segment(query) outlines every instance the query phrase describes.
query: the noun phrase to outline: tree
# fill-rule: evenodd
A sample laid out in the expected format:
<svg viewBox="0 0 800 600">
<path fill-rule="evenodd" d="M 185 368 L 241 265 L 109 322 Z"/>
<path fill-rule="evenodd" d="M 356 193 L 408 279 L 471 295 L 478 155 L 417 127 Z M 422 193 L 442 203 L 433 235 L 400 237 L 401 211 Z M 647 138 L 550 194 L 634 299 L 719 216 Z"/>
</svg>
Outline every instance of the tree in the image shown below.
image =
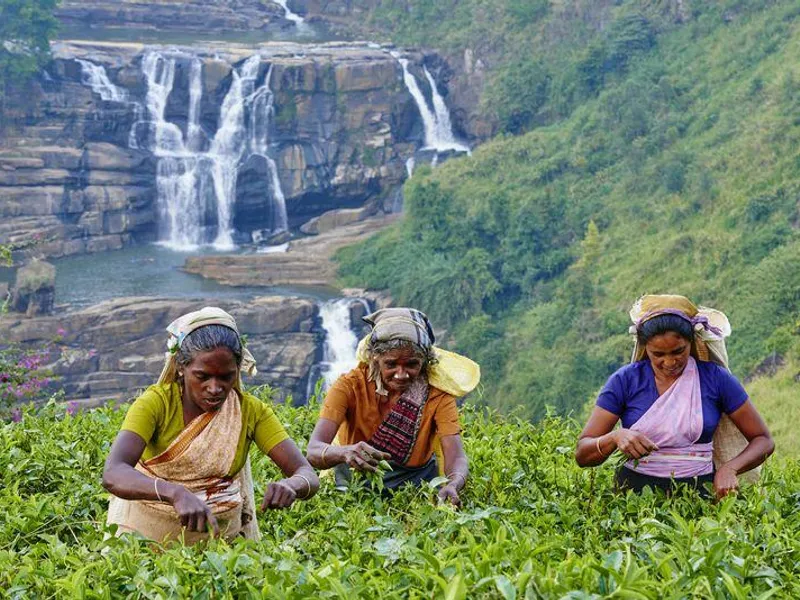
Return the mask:
<svg viewBox="0 0 800 600">
<path fill-rule="evenodd" d="M 49 40 L 56 32 L 58 23 L 53 14 L 59 0 L 0 0 L 0 110 L 3 106 L 4 99 L 12 87 L 23 83 L 49 60 Z"/>
</svg>

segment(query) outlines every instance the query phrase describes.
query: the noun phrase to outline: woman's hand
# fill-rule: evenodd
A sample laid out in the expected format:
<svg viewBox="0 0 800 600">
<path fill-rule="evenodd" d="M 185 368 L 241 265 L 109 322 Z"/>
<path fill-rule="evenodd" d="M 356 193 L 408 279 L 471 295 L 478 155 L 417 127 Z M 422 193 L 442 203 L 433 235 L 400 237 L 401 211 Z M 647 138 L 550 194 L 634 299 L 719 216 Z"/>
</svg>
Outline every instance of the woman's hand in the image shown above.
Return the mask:
<svg viewBox="0 0 800 600">
<path fill-rule="evenodd" d="M 639 459 L 658 449 L 657 445 L 654 443 L 642 433 L 638 431 L 627 429 L 619 429 L 611 434 L 618 450 L 631 459 Z"/>
<path fill-rule="evenodd" d="M 353 445 L 343 447 L 344 462 L 350 467 L 356 470 L 376 472 L 378 464 L 382 460 L 387 460 L 392 457 L 387 453 L 378 450 L 365 442 L 359 442 Z"/>
<path fill-rule="evenodd" d="M 189 531 L 204 532 L 211 528 L 215 537 L 219 534 L 219 529 L 217 521 L 212 512 L 209 506 L 183 486 L 175 485 L 175 490 L 172 495 L 171 503 L 177 514 L 183 526 Z"/>
<path fill-rule="evenodd" d="M 738 477 L 736 471 L 726 465 L 722 465 L 715 475 L 713 484 L 717 501 L 731 493 L 738 491 L 739 486 Z"/>
<path fill-rule="evenodd" d="M 438 492 L 438 497 L 441 502 L 448 502 L 456 507 L 461 507 L 461 501 L 458 494 L 458 490 L 455 484 L 449 482 L 449 484 L 442 486 Z"/>
<path fill-rule="evenodd" d="M 261 507 L 262 510 L 269 508 L 275 509 L 286 508 L 292 505 L 297 498 L 297 494 L 288 482 L 288 480 L 279 480 L 281 481 L 272 482 L 268 484 Z"/>
</svg>

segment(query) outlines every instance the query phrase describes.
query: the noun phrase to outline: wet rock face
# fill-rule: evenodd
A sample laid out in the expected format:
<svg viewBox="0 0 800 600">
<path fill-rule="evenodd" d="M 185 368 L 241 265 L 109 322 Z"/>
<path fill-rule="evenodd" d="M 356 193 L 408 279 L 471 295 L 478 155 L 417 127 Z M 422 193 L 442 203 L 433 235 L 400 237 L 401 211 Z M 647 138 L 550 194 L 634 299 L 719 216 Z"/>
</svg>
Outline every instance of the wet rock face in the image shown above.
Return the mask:
<svg viewBox="0 0 800 600">
<path fill-rule="evenodd" d="M 72 42 L 54 44 L 54 60 L 38 81 L 6 98 L 6 129 L 0 139 L 0 243 L 23 241 L 35 234 L 45 239 L 39 247 L 47 257 L 120 248 L 131 243 L 157 240 L 162 213 L 158 203 L 157 173 L 160 159 L 152 152 L 153 127 L 146 122 L 147 79 L 143 72 L 144 47 L 140 44 Z M 272 68 L 270 88 L 274 96 L 269 135 L 269 154 L 276 166 L 291 226 L 330 210 L 361 207 L 398 186 L 406 177 L 405 163 L 425 136 L 414 101 L 405 88 L 398 63 L 387 51 L 364 44 L 331 43 L 310 46 L 290 43 L 268 43 L 255 48 L 226 44 L 203 49 L 177 49 L 173 90 L 166 99 L 164 116 L 186 138 L 190 119 L 190 84 L 192 63 L 200 59 L 202 96 L 199 105 L 197 151 L 207 152 L 220 125 L 223 102 L 245 60 L 258 51 L 262 56 L 258 79 L 264 82 L 268 68 Z M 251 232 L 274 228 L 273 185 L 265 159 L 253 155 L 238 164 L 233 220 L 238 242 L 250 240 Z M 100 66 L 120 97 L 115 99 L 90 86 L 82 60 Z"/>
<path fill-rule="evenodd" d="M 0 328 L 4 333 L 5 341 L 38 347 L 50 343 L 50 368 L 58 378 L 57 387 L 64 390 L 68 399 L 93 400 L 99 403 L 111 398 L 125 400 L 135 397 L 139 391 L 156 382 L 163 366 L 166 340 L 165 328 L 172 320 L 185 313 L 202 308 L 207 302 L 150 298 L 123 298 L 102 303 L 78 312 L 32 318 L 22 318 L 12 313 L 0 317 Z M 324 336 L 318 325 L 318 309 L 312 300 L 290 297 L 261 297 L 248 302 L 230 301 L 219 304 L 234 316 L 241 332 L 247 336 L 248 347 L 257 360 L 258 374 L 245 380 L 246 385 L 269 384 L 279 390 L 278 401 L 291 393 L 297 401 L 303 400 L 308 372 L 319 359 Z M 57 343 L 51 344 L 58 330 L 64 330 Z"/>
</svg>

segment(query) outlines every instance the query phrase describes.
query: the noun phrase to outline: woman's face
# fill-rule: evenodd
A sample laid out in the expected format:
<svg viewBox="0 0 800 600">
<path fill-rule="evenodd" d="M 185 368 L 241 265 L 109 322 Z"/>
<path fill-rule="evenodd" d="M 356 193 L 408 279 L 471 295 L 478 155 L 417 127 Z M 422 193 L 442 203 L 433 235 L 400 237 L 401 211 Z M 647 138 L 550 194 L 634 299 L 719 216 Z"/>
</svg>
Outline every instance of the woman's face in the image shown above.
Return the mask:
<svg viewBox="0 0 800 600">
<path fill-rule="evenodd" d="M 410 348 L 400 348 L 385 352 L 377 358 L 380 374 L 384 385 L 390 392 L 401 392 L 406 390 L 409 386 L 420 374 L 423 368 L 423 360 Z"/>
<path fill-rule="evenodd" d="M 238 370 L 234 354 L 227 348 L 221 347 L 213 350 L 199 353 L 182 369 L 184 398 L 192 402 L 204 412 L 217 410 L 226 399 L 232 388 L 238 375 Z"/>
<path fill-rule="evenodd" d="M 655 336 L 648 341 L 645 348 L 653 369 L 656 374 L 667 379 L 675 379 L 681 375 L 688 361 L 691 348 L 691 342 L 676 332 L 669 331 Z"/>
</svg>

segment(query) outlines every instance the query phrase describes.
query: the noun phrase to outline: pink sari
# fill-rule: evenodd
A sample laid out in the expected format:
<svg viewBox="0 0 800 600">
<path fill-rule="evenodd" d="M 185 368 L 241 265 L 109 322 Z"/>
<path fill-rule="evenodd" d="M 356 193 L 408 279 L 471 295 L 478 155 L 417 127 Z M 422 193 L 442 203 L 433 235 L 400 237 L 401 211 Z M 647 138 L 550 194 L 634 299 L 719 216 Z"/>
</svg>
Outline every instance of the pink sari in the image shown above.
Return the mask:
<svg viewBox="0 0 800 600">
<path fill-rule="evenodd" d="M 689 357 L 686 367 L 681 375 L 666 392 L 660 396 L 648 410 L 630 429 L 642 432 L 660 449 L 638 460 L 629 460 L 625 466 L 638 473 L 655 477 L 670 478 L 684 478 L 705 475 L 713 473 L 712 451 L 713 443 L 696 443 L 702 434 L 703 418 L 699 373 L 694 357 Z"/>
</svg>

